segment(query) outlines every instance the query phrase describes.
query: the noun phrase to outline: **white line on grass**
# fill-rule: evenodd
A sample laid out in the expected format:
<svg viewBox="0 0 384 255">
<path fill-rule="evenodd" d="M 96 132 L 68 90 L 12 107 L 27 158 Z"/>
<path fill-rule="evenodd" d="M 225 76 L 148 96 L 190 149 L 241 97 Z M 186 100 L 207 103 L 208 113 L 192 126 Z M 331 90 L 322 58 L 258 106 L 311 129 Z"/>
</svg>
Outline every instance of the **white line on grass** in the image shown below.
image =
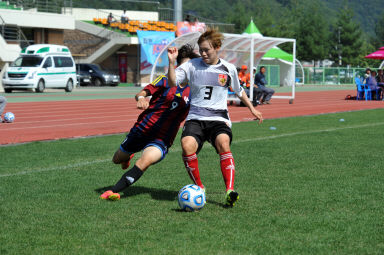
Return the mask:
<svg viewBox="0 0 384 255">
<path fill-rule="evenodd" d="M 271 136 L 253 138 L 238 140 L 231 143 L 234 144 L 257 141 L 273 139 L 287 137 L 298 135 L 312 134 L 317 133 L 326 132 L 330 132 L 348 129 L 358 128 L 371 127 L 377 126 L 384 125 L 384 122 L 380 122 L 378 123 L 374 123 L 361 125 L 344 127 L 336 128 L 331 128 L 319 130 L 305 131 L 289 133 Z M 64 166 L 47 168 L 39 169 L 32 169 L 28 171 L 23 171 L 15 173 L 5 174 L 0 174 L 0 178 L 17 176 L 35 173 L 47 172 L 51 171 L 64 170 L 100 163 L 104 163 L 112 160 L 110 159 L 104 159 L 100 160 L 96 160 L 81 162 L 82 163 L 71 164 Z M 171 152 L 181 152 L 181 147 L 177 147 L 169 151 Z"/>
<path fill-rule="evenodd" d="M 262 137 L 245 139 L 241 140 L 233 141 L 232 144 L 236 144 L 239 143 L 256 141 L 274 139 L 278 138 L 287 137 L 298 135 L 312 134 L 316 133 L 329 132 L 342 130 L 349 129 L 357 128 L 372 127 L 377 126 L 384 125 L 384 122 L 378 122 L 380 123 L 363 124 L 365 125 L 352 126 L 336 128 L 332 128 L 320 130 L 305 131 L 289 133 L 271 136 Z"/>
<path fill-rule="evenodd" d="M 22 175 L 30 174 L 34 173 L 47 172 L 49 171 L 64 170 L 79 167 L 90 165 L 92 164 L 103 163 L 110 161 L 112 160 L 110 159 L 105 159 L 101 160 L 95 160 L 78 163 L 74 164 L 70 164 L 65 166 L 54 167 L 50 168 L 36 169 L 27 171 L 17 172 L 19 173 L 4 174 L 0 175 L 0 178 L 5 177 L 17 176 Z"/>
</svg>

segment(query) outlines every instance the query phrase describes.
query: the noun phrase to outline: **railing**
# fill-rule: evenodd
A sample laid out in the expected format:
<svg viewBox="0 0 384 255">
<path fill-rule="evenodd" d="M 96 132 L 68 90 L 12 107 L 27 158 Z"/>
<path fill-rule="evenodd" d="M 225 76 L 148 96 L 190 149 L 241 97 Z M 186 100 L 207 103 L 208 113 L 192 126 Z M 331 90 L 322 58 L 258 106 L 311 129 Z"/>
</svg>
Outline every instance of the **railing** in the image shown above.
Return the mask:
<svg viewBox="0 0 384 255">
<path fill-rule="evenodd" d="M 34 10 L 40 12 L 58 13 L 62 13 L 62 8 L 67 9 L 65 8 L 70 8 L 70 12 L 71 12 L 72 4 L 72 0 L 8 0 L 9 3 L 14 5 L 25 10 Z"/>
<path fill-rule="evenodd" d="M 29 45 L 30 45 L 31 40 L 28 40 L 18 25 L 6 25 L 5 22 L 1 16 L 0 17 L 0 33 L 4 39 L 5 40 L 9 42 L 16 42 L 23 48 Z"/>
<path fill-rule="evenodd" d="M 364 74 L 365 68 L 330 67 L 304 67 L 305 80 L 304 85 L 341 85 L 354 84 L 354 77 L 358 76 L 359 77 Z"/>
</svg>

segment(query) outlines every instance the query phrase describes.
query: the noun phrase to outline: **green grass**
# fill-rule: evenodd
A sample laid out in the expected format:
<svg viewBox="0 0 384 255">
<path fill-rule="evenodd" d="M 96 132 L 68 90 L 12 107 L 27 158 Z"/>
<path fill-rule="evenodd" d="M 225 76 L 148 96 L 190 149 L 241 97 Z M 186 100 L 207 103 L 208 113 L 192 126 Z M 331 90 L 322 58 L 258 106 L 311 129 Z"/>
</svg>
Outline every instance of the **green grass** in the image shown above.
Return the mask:
<svg viewBox="0 0 384 255">
<path fill-rule="evenodd" d="M 234 208 L 228 209 L 223 207 L 225 189 L 219 168 L 218 156 L 208 144 L 199 155 L 200 173 L 207 190 L 207 205 L 198 213 L 179 212 L 176 199 L 178 190 L 190 181 L 182 164 L 179 136 L 164 161 L 150 168 L 137 183 L 125 190 L 120 201 L 113 202 L 98 200 L 100 192 L 116 182 L 124 172 L 109 161 L 123 138 L 124 134 L 109 136 L 47 142 L 37 142 L 13 146 L 0 147 L 0 195 L 1 209 L 0 254 L 384 254 L 384 164 L 383 155 L 384 109 L 302 117 L 267 120 L 260 126 L 255 122 L 237 123 L 233 125 L 234 138 L 232 148 L 236 165 L 236 177 L 235 186 L 241 198 Z"/>
</svg>

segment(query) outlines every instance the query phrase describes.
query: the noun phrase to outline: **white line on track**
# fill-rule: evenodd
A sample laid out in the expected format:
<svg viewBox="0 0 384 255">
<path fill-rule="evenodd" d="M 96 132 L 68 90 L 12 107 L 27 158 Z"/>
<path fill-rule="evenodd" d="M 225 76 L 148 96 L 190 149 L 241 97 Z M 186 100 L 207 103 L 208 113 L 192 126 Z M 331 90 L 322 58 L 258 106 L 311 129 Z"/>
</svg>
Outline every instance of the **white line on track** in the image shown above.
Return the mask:
<svg viewBox="0 0 384 255">
<path fill-rule="evenodd" d="M 384 125 L 384 122 L 377 122 L 379 123 L 374 123 L 359 125 L 345 127 L 335 128 L 331 128 L 318 130 L 295 132 L 277 135 L 271 136 L 252 138 L 233 141 L 232 144 L 236 144 L 250 142 L 288 137 L 292 136 L 319 133 L 326 132 L 330 132 L 349 129 L 360 128 L 372 127 L 377 126 Z M 95 160 L 83 162 L 79 163 L 71 164 L 64 166 L 48 168 L 38 169 L 32 169 L 27 171 L 23 171 L 14 173 L 4 174 L 0 174 L 0 178 L 18 176 L 30 174 L 45 172 L 61 170 L 66 170 L 78 167 L 86 166 L 94 164 L 103 163 L 111 161 L 111 159 L 103 159 L 99 160 Z M 181 152 L 181 148 L 179 146 L 168 151 L 171 153 L 177 152 Z"/>
</svg>

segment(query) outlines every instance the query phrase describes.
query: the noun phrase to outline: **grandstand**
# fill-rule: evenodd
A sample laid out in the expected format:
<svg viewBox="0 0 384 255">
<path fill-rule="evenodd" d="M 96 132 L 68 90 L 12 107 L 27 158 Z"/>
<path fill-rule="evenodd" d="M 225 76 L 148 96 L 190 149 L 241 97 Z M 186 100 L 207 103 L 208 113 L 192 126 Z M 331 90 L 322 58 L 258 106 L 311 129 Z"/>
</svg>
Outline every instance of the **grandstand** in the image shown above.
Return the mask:
<svg viewBox="0 0 384 255">
<path fill-rule="evenodd" d="M 177 28 L 174 21 L 170 17 L 170 9 L 165 10 L 158 7 L 158 11 L 140 11 L 126 10 L 129 20 L 126 24 L 119 21 L 123 10 L 117 9 L 73 8 L 65 5 L 68 1 L 25 0 L 25 1 L 12 0 L 0 1 L 0 69 L 4 70 L 9 63 L 16 59 L 22 49 L 29 45 L 43 43 L 64 45 L 69 48 L 77 63 L 92 63 L 99 64 L 103 69 L 112 73 L 119 74 L 119 61 L 124 57 L 126 65 L 126 79 L 121 82 L 138 84 L 149 82 L 149 75 L 140 75 L 140 47 L 137 35 L 137 30 L 148 31 L 164 31 L 175 32 Z M 107 17 L 111 13 L 115 21 L 107 23 Z"/>
</svg>

